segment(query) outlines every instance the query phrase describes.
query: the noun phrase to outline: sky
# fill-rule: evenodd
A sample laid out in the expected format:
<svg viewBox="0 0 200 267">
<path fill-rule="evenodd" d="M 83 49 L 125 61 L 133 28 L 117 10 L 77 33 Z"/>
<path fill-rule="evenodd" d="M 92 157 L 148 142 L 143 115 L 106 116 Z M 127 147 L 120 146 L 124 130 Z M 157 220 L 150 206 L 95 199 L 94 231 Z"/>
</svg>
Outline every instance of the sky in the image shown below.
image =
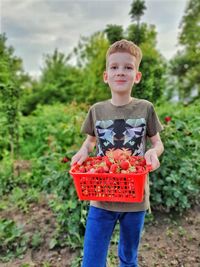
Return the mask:
<svg viewBox="0 0 200 267">
<path fill-rule="evenodd" d="M 23 59 L 24 66 L 24 70 L 33 76 L 39 76 L 44 60 L 44 55 L 53 53 L 56 48 L 67 55 L 72 52 L 73 48 L 76 47 L 81 36 L 89 36 L 97 31 L 103 31 L 108 24 L 113 24 L 122 25 L 125 30 L 131 22 L 130 15 L 128 15 L 131 6 L 132 0 L 0 0 L 0 32 L 5 33 L 8 39 L 6 44 L 14 46 L 15 51 L 15 55 Z M 145 3 L 147 8 L 142 18 L 142 22 L 155 25 L 157 32 L 157 48 L 166 59 L 171 59 L 178 49 L 178 34 L 180 30 L 181 19 L 184 13 L 188 0 L 146 0 Z"/>
</svg>

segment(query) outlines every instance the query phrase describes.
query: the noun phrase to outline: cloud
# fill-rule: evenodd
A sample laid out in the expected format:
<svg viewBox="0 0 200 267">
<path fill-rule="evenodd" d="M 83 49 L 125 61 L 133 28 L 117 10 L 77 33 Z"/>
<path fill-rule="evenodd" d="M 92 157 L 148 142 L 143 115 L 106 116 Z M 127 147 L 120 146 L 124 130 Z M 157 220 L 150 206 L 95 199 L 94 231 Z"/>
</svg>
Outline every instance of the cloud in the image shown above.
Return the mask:
<svg viewBox="0 0 200 267">
<path fill-rule="evenodd" d="M 157 41 L 158 39 L 157 47 L 166 58 L 168 59 L 172 58 L 175 54 L 178 48 L 178 33 L 179 35 L 181 21 L 188 1 L 186 0 L 147 0 L 147 11 L 145 14 L 144 18 L 148 23 L 156 25 L 157 35 Z"/>
<path fill-rule="evenodd" d="M 25 70 L 34 73 L 38 71 L 42 63 L 42 58 L 43 54 L 52 53 L 56 47 L 68 55 L 77 44 L 81 36 L 88 36 L 97 31 L 101 31 L 105 29 L 106 25 L 111 24 L 123 25 L 124 29 L 131 23 L 129 13 L 132 0 L 104 0 L 100 1 L 96 0 L 56 0 L 28 0 L 24 1 L 20 0 L 2 0 L 2 8 L 1 31 L 6 33 L 8 40 L 8 44 L 14 46 L 17 55 L 21 57 L 24 61 Z M 158 48 L 166 57 L 170 57 L 175 50 L 174 46 L 176 41 L 178 27 L 184 10 L 185 4 L 187 0 L 146 0 L 147 9 L 142 21 L 155 25 L 158 32 Z"/>
</svg>

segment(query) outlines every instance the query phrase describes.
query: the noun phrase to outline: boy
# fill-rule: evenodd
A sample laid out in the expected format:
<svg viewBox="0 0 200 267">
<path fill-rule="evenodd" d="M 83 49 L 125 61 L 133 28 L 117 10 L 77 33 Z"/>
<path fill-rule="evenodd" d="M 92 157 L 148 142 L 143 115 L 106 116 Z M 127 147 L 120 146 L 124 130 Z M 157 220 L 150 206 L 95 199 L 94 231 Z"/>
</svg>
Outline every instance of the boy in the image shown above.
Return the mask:
<svg viewBox="0 0 200 267">
<path fill-rule="evenodd" d="M 157 169 L 160 164 L 158 158 L 162 153 L 164 149 L 159 133 L 163 129 L 151 103 L 145 100 L 142 100 L 131 97 L 131 93 L 133 85 L 139 83 L 142 75 L 139 71 L 139 65 L 141 61 L 142 55 L 141 49 L 132 42 L 123 39 L 112 44 L 107 52 L 106 59 L 106 69 L 103 74 L 104 82 L 107 83 L 111 91 L 111 99 L 94 104 L 90 109 L 82 128 L 82 132 L 87 134 L 87 137 L 79 151 L 72 157 L 72 164 L 76 163 L 81 164 L 93 150 L 96 144 L 97 151 L 97 155 L 104 156 L 107 150 L 125 148 L 131 151 L 132 155 L 142 155 L 145 157 L 147 164 L 151 164 L 153 170 Z M 149 184 L 147 180 L 145 187 L 145 195 L 142 203 L 101 202 L 91 201 L 87 220 L 84 244 L 84 253 L 82 267 L 105 267 L 107 254 L 110 240 L 115 226 L 118 220 L 120 225 L 120 237 L 118 249 L 118 254 L 120 262 L 120 267 L 137 267 L 137 256 L 140 237 L 144 222 L 145 213 L 149 206 Z M 152 147 L 146 151 L 146 140 L 148 136 Z"/>
</svg>

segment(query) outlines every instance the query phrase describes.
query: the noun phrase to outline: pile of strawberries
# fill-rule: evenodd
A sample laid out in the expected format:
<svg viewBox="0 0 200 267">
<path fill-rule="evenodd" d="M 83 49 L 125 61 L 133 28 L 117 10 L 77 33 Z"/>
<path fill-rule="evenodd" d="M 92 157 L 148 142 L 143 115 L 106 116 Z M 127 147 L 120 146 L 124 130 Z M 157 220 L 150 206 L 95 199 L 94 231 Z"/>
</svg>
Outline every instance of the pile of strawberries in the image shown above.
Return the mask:
<svg viewBox="0 0 200 267">
<path fill-rule="evenodd" d="M 86 160 L 82 165 L 78 165 L 74 166 L 74 171 L 80 173 L 141 173 L 145 171 L 146 171 L 146 162 L 144 158 L 145 157 L 137 156 L 132 156 L 130 151 L 126 149 L 112 149 L 107 151 L 106 156 L 100 157 L 101 156 L 95 157 L 91 157 Z"/>
</svg>

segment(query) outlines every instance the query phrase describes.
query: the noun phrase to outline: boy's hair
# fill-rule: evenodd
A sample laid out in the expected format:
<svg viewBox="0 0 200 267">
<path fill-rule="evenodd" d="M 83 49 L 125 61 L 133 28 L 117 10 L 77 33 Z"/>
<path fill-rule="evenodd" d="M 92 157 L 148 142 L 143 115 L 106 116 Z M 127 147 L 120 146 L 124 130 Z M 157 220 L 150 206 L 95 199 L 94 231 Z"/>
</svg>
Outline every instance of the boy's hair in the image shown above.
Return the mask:
<svg viewBox="0 0 200 267">
<path fill-rule="evenodd" d="M 125 40 L 127 39 L 123 39 L 118 41 L 117 41 L 111 45 L 107 51 L 106 56 L 106 68 L 108 65 L 108 59 L 111 54 L 113 54 L 117 52 L 125 52 L 130 54 L 136 58 L 136 66 L 138 70 L 142 57 L 142 52 L 140 48 L 135 44 L 131 41 Z"/>
</svg>

